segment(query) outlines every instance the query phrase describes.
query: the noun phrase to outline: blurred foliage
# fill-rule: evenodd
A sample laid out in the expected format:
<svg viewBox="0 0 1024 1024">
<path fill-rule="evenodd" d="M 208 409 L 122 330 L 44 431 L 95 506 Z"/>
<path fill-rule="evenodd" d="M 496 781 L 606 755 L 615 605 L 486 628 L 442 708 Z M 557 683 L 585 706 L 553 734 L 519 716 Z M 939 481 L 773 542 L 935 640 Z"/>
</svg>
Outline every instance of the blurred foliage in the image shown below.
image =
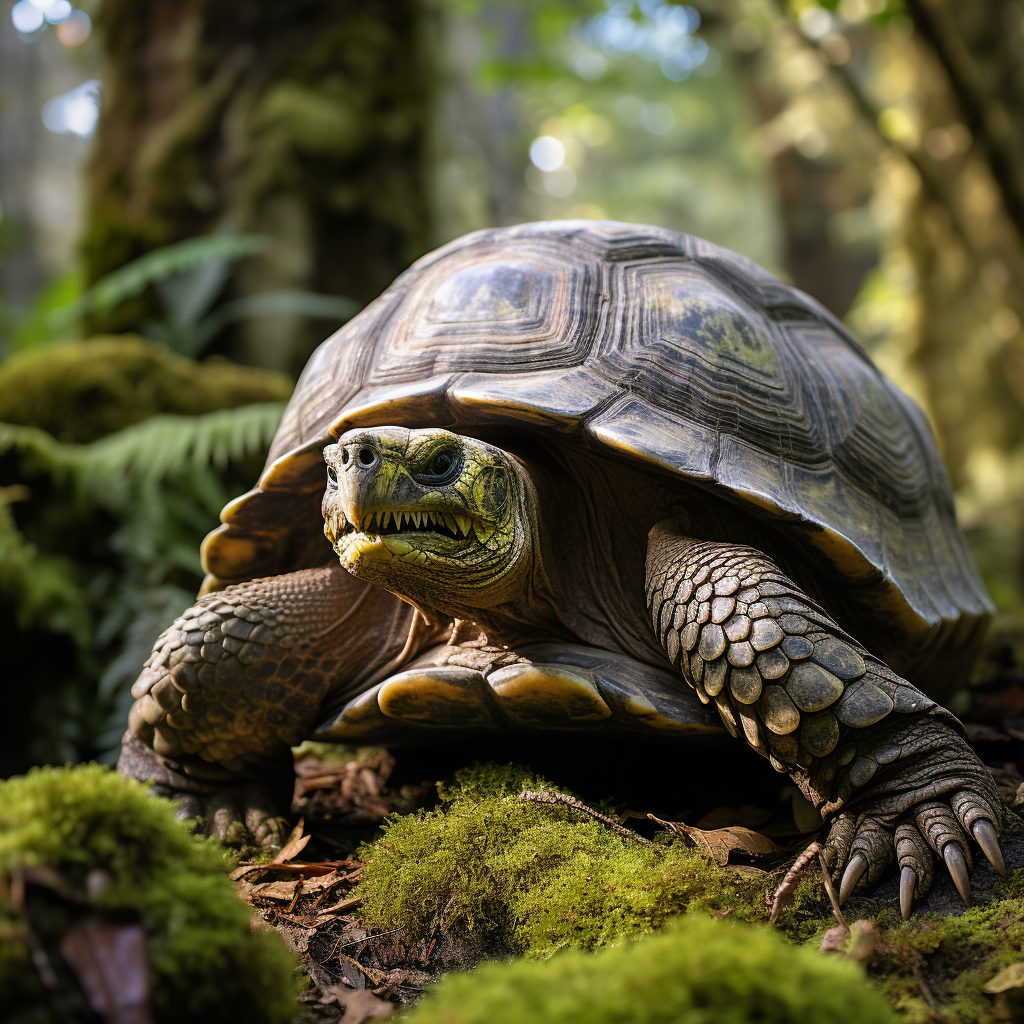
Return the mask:
<svg viewBox="0 0 1024 1024">
<path fill-rule="evenodd" d="M 25 714 L 5 727 L 14 730 L 4 743 L 5 759 L 22 769 L 26 760 L 49 762 L 115 755 L 130 702 L 128 690 L 159 631 L 191 603 L 202 577 L 198 554 L 200 540 L 216 523 L 221 506 L 256 477 L 283 409 L 281 400 L 188 416 L 157 415 L 87 444 L 64 444 L 39 427 L 0 424 L 0 550 L 0 629 L 11 662 L 11 703 Z M 230 366 L 214 367 L 230 383 Z M 255 371 L 241 368 L 242 382 Z"/>
<path fill-rule="evenodd" d="M 82 292 L 80 271 L 76 269 L 60 276 L 40 293 L 29 312 L 16 320 L 12 334 L 15 351 L 77 335 L 82 318 L 104 314 L 151 289 L 155 290 L 161 317 L 142 322 L 142 334 L 185 356 L 198 357 L 227 326 L 248 320 L 283 313 L 341 324 L 359 311 L 359 304 L 348 298 L 297 290 L 279 290 L 217 304 L 229 277 L 233 262 L 271 250 L 273 241 L 265 236 L 218 232 L 156 248 L 104 277 Z"/>
<path fill-rule="evenodd" d="M 602 3 L 598 0 L 520 3 L 450 0 L 443 54 L 447 80 L 438 115 L 438 234 L 445 240 L 481 226 L 535 219 L 606 218 L 659 225 L 696 234 L 740 252 L 778 272 L 778 234 L 767 161 L 755 142 L 756 117 L 735 48 L 715 45 L 722 21 L 716 8 L 704 4 L 701 15 L 691 6 L 653 0 Z M 546 172 L 529 161 L 532 140 L 545 136 L 564 147 L 562 161 Z"/>
</svg>

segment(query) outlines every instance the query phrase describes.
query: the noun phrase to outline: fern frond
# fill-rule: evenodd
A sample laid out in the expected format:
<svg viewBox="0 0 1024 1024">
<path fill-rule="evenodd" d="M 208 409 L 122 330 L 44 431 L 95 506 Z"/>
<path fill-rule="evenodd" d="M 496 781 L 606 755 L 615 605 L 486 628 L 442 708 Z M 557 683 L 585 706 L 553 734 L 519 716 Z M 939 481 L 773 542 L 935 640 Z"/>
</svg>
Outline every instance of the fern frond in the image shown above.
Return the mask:
<svg viewBox="0 0 1024 1024">
<path fill-rule="evenodd" d="M 64 447 L 77 448 L 78 470 L 93 491 L 126 476 L 154 482 L 191 469 L 212 465 L 221 470 L 230 462 L 261 454 L 270 443 L 284 410 L 285 402 L 272 402 L 248 405 L 198 416 L 169 415 L 154 417 L 87 445 Z"/>
<path fill-rule="evenodd" d="M 102 278 L 73 302 L 52 311 L 49 318 L 52 328 L 63 327 L 88 312 L 109 310 L 128 298 L 143 292 L 148 286 L 161 283 L 176 275 L 207 263 L 235 260 L 265 251 L 271 242 L 266 236 L 225 232 L 191 238 L 160 247 L 128 263 Z"/>
</svg>

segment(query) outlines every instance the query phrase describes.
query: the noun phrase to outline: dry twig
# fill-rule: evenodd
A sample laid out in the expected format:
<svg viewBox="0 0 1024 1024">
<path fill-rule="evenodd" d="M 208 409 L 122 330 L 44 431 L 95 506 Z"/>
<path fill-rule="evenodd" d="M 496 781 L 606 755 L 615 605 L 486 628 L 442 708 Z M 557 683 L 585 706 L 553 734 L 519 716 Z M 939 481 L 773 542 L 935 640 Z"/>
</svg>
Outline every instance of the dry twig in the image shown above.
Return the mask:
<svg viewBox="0 0 1024 1024">
<path fill-rule="evenodd" d="M 519 800 L 544 804 L 561 804 L 586 814 L 604 824 L 621 837 L 631 839 L 643 845 L 652 845 L 649 839 L 625 827 L 611 818 L 590 807 L 576 798 L 560 793 L 541 792 L 525 790 L 518 795 Z"/>
</svg>

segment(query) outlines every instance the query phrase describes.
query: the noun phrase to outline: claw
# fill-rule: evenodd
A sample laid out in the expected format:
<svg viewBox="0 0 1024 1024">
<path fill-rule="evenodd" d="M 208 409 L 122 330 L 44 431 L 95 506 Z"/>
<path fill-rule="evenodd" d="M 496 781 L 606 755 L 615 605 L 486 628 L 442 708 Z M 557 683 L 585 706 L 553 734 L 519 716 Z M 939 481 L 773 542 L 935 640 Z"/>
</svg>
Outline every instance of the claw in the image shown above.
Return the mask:
<svg viewBox="0 0 1024 1024">
<path fill-rule="evenodd" d="M 901 874 L 899 896 L 901 913 L 904 921 L 909 919 L 912 908 L 912 902 L 917 881 L 917 877 L 913 867 L 905 866 L 902 870 Z"/>
<path fill-rule="evenodd" d="M 942 855 L 954 883 L 967 908 L 972 906 L 972 898 L 965 855 L 957 842 L 951 840 L 942 848 Z"/>
<path fill-rule="evenodd" d="M 867 869 L 868 863 L 865 857 L 856 853 L 849 863 L 844 873 L 840 886 L 839 903 L 843 904 L 856 886 Z"/>
<path fill-rule="evenodd" d="M 999 875 L 1006 879 L 1007 873 L 997 834 L 993 825 L 988 819 L 980 818 L 972 826 L 972 833 L 989 862 Z"/>
</svg>

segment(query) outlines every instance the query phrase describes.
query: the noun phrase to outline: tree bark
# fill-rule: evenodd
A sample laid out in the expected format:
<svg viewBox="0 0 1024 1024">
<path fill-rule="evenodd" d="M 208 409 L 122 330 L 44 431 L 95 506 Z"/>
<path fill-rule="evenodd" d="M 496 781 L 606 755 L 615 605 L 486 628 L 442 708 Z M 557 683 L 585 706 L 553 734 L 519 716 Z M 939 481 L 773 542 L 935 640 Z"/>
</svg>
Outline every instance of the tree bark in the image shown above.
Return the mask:
<svg viewBox="0 0 1024 1024">
<path fill-rule="evenodd" d="M 302 288 L 370 300 L 431 243 L 425 160 L 433 74 L 424 41 L 426 17 L 419 0 L 155 0 L 105 0 L 97 20 L 105 51 L 101 114 L 88 181 L 88 210 L 82 246 L 89 283 L 153 248 L 220 228 L 265 233 L 275 242 L 269 253 L 240 264 L 229 286 L 236 297 L 276 288 Z M 304 336 L 302 324 L 281 315 L 252 322 L 235 334 L 233 354 L 254 363 L 295 370 L 318 339 Z M 135 330 L 152 311 L 153 296 L 143 296 L 92 320 L 93 331 Z"/>
</svg>

